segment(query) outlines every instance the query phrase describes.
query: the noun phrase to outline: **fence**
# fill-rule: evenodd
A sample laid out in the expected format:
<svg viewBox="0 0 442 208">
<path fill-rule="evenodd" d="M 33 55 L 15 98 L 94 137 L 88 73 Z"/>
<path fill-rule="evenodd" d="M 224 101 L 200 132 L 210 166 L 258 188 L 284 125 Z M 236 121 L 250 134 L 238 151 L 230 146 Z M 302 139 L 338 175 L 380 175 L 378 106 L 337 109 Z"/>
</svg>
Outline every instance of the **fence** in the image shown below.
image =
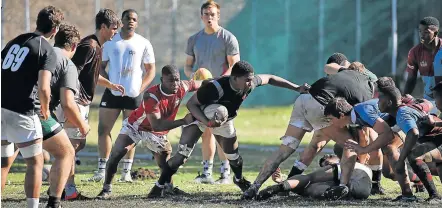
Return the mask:
<svg viewBox="0 0 442 208">
<path fill-rule="evenodd" d="M 311 83 L 323 76 L 322 68 L 328 56 L 337 51 L 344 53 L 352 60 L 359 60 L 378 75 L 403 75 L 408 51 L 418 40 L 417 28 L 419 20 L 425 16 L 434 16 L 442 21 L 442 1 L 435 0 L 271 0 L 219 0 L 221 7 L 221 25 L 235 34 L 240 44 L 241 58 L 252 63 L 258 73 L 272 73 L 298 83 L 306 82 Z M 121 14 L 124 9 L 133 8 L 139 12 L 139 27 L 136 31 L 152 41 L 157 62 L 157 69 L 171 63 L 183 68 L 186 56 L 184 52 L 188 37 L 202 28 L 199 10 L 203 0 L 73 0 L 69 1 L 59 0 L 2 0 L 2 47 L 9 40 L 21 33 L 33 30 L 38 11 L 43 7 L 50 4 L 59 7 L 65 12 L 66 20 L 78 26 L 83 37 L 94 32 L 94 17 L 99 8 L 110 8 Z M 249 106 L 264 105 L 283 105 L 292 103 L 297 94 L 285 90 L 265 87 L 256 90 L 245 103 Z"/>
</svg>

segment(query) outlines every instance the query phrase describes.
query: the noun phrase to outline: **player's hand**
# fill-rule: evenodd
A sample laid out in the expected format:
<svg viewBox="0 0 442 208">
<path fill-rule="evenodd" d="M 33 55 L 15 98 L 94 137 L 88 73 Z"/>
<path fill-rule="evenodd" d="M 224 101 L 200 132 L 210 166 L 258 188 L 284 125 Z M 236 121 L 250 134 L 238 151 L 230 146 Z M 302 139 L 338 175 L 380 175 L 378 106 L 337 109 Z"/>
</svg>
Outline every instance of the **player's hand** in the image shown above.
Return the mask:
<svg viewBox="0 0 442 208">
<path fill-rule="evenodd" d="M 303 85 L 299 86 L 298 91 L 299 93 L 303 94 L 308 93 L 311 86 L 309 84 L 305 83 Z"/>
<path fill-rule="evenodd" d="M 421 122 L 425 124 L 427 124 L 433 126 L 434 126 L 435 122 L 433 115 L 428 115 L 424 117 L 423 117 Z"/>
<path fill-rule="evenodd" d="M 85 137 L 86 137 L 90 131 L 90 127 L 88 123 L 84 122 L 83 122 L 84 123 L 83 125 L 79 127 L 80 132 L 84 138 Z"/>
<path fill-rule="evenodd" d="M 125 94 L 125 90 L 124 86 L 123 86 L 119 84 L 111 84 L 111 88 L 109 89 L 116 91 L 118 91 L 122 93 L 122 96 L 126 95 Z"/>
<path fill-rule="evenodd" d="M 43 106 L 42 104 L 41 109 L 41 116 L 42 114 L 41 118 L 44 120 L 47 120 L 50 116 L 49 106 Z"/>
<path fill-rule="evenodd" d="M 189 114 L 185 114 L 187 115 L 182 119 L 185 123 L 185 125 L 188 125 L 195 121 L 195 119 L 192 115 L 192 114 L 188 113 Z"/>
<path fill-rule="evenodd" d="M 213 128 L 220 127 L 224 121 L 220 120 L 217 112 L 216 111 L 213 117 L 214 118 L 211 118 L 207 124 L 207 127 Z"/>
<path fill-rule="evenodd" d="M 282 175 L 281 174 L 281 169 L 278 167 L 274 173 L 272 175 L 272 180 L 276 183 L 282 183 L 283 179 Z"/>
<path fill-rule="evenodd" d="M 364 148 L 360 146 L 357 142 L 350 140 L 348 140 L 344 145 L 347 149 L 355 151 L 358 154 L 365 154 Z"/>
</svg>

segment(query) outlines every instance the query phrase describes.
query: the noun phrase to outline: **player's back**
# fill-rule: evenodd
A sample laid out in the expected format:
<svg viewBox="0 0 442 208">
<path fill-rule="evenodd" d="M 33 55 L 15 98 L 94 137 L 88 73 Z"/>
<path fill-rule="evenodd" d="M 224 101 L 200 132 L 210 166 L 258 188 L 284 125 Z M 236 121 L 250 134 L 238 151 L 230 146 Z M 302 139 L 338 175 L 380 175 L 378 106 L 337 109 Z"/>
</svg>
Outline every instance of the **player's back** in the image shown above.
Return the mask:
<svg viewBox="0 0 442 208">
<path fill-rule="evenodd" d="M 351 70 L 345 70 L 336 74 L 326 77 L 322 78 L 314 83 L 309 91 L 312 96 L 320 103 L 323 105 L 325 105 L 335 97 L 343 97 L 352 105 L 353 105 L 369 100 L 373 98 L 374 88 L 373 84 L 368 78 L 368 77 L 359 72 Z"/>
<path fill-rule="evenodd" d="M 1 85 L 2 86 L 1 95 L 2 98 L 1 107 L 22 114 L 34 114 L 35 106 L 33 102 L 36 98 L 38 93 L 37 84 L 39 71 L 43 69 L 53 72 L 55 60 L 55 55 L 52 46 L 40 35 L 33 33 L 27 33 L 18 36 L 14 39 L 10 41 L 2 51 L 1 56 L 2 60 Z"/>
<path fill-rule="evenodd" d="M 77 102 L 83 105 L 89 105 L 92 101 L 94 96 L 95 90 L 98 80 L 101 62 L 102 56 L 102 52 L 100 43 L 95 35 L 91 35 L 82 39 L 78 45 L 77 50 L 72 59 L 72 61 L 76 66 L 78 70 L 78 77 L 80 85 L 79 88 L 79 94 Z"/>
</svg>

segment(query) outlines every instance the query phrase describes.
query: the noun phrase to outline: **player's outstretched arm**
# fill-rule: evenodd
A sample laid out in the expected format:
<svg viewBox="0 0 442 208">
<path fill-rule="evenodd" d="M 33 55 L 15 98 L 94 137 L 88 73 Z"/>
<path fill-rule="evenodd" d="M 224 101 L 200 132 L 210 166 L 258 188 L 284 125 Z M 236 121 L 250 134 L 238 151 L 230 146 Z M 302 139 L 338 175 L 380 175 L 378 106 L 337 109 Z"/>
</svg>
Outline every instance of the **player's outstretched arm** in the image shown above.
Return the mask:
<svg viewBox="0 0 442 208">
<path fill-rule="evenodd" d="M 303 93 L 308 92 L 308 91 L 310 87 L 308 84 L 303 84 L 305 85 L 300 86 L 289 81 L 285 79 L 278 76 L 267 74 L 260 74 L 258 75 L 261 79 L 261 85 L 264 85 L 269 84 L 275 86 L 289 89 Z"/>
<path fill-rule="evenodd" d="M 64 87 L 60 89 L 60 99 L 64 114 L 68 121 L 70 123 L 81 130 L 79 131 L 84 135 L 82 136 L 86 136 L 90 129 L 90 126 L 82 119 L 81 114 L 76 103 L 75 104 L 74 93 L 71 89 Z"/>
<path fill-rule="evenodd" d="M 50 83 L 51 77 L 52 75 L 50 71 L 46 70 L 41 70 L 39 71 L 38 84 L 38 93 L 39 99 L 41 106 L 41 112 L 44 119 L 45 121 L 49 116 L 50 114 L 49 109 L 49 105 L 51 92 Z"/>
<path fill-rule="evenodd" d="M 165 131 L 170 130 L 183 125 L 187 125 L 193 122 L 194 120 L 192 115 L 191 114 L 187 114 L 186 116 L 181 119 L 171 121 L 164 119 L 161 118 L 161 114 L 159 112 L 157 113 L 153 113 L 147 114 L 147 117 L 152 127 L 153 131 L 159 132 L 160 131 Z"/>
</svg>

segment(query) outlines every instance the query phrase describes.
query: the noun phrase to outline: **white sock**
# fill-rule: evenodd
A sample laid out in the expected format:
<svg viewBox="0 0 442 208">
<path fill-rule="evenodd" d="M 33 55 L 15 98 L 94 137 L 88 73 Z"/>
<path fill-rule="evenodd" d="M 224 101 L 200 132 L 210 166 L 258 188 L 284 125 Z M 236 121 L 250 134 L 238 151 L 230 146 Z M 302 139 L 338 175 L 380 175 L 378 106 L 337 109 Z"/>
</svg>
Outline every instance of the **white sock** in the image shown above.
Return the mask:
<svg viewBox="0 0 442 208">
<path fill-rule="evenodd" d="M 132 167 L 133 161 L 132 159 L 123 159 L 123 168 L 122 173 L 130 173 Z"/>
<path fill-rule="evenodd" d="M 213 169 L 213 161 L 208 160 L 204 160 L 203 163 L 203 174 L 206 175 L 212 175 Z"/>
<path fill-rule="evenodd" d="M 104 173 L 106 168 L 106 166 L 108 159 L 106 158 L 99 158 L 98 161 L 98 172 L 100 173 Z"/>
<path fill-rule="evenodd" d="M 30 208 L 38 208 L 39 204 L 39 198 L 27 198 L 27 207 Z"/>
<path fill-rule="evenodd" d="M 224 160 L 224 162 L 223 160 L 221 164 L 220 171 L 222 176 L 226 177 L 230 175 L 230 167 L 229 160 Z"/>
</svg>

